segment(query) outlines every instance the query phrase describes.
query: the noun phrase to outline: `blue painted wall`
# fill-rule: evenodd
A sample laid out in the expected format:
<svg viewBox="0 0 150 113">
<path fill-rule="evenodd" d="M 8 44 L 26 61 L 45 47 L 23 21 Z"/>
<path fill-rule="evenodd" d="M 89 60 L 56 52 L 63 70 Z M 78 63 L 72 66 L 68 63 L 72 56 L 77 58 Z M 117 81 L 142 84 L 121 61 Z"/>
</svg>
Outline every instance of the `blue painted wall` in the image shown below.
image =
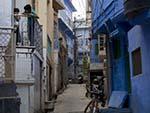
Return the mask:
<svg viewBox="0 0 150 113">
<path fill-rule="evenodd" d="M 148 24 L 146 25 L 136 26 L 132 29 L 129 31 L 128 35 L 129 45 L 130 59 L 131 77 L 132 86 L 131 101 L 131 108 L 133 109 L 133 113 L 150 113 L 150 24 Z M 141 47 L 142 61 L 142 74 L 141 74 L 137 76 L 133 76 L 132 67 L 132 63 L 131 52 L 137 48 L 140 47 Z"/>
<path fill-rule="evenodd" d="M 111 78 L 112 84 L 112 90 L 130 90 L 130 79 L 131 81 L 131 108 L 133 109 L 133 113 L 149 113 L 150 111 L 150 59 L 150 27 L 149 16 L 150 12 L 143 13 L 141 17 L 135 18 L 131 21 L 129 21 L 135 24 L 133 25 L 144 23 L 144 25 L 135 26 L 135 27 L 126 24 L 127 20 L 124 15 L 124 11 L 123 2 L 125 0 L 102 0 L 105 2 L 101 4 L 97 2 L 101 1 L 99 0 L 93 0 L 92 3 L 92 27 L 93 35 L 96 35 L 106 30 L 107 29 L 103 29 L 103 27 L 105 23 L 109 18 L 118 30 L 119 29 L 116 25 L 121 22 L 125 22 L 126 23 L 122 24 L 122 28 L 127 28 L 126 33 L 122 34 L 119 32 L 116 34 L 121 34 L 116 37 L 116 35 L 111 35 L 111 40 L 114 38 L 119 38 L 121 41 L 120 47 L 121 49 L 121 57 L 118 59 L 114 59 L 113 45 L 113 41 L 110 45 L 113 53 L 111 58 L 112 62 L 112 73 Z M 137 48 L 141 46 L 142 62 L 142 74 L 141 74 L 137 76 L 133 76 L 132 67 L 132 63 L 131 52 Z M 127 31 L 132 27 L 133 27 L 129 32 Z M 130 66 L 129 68 L 128 66 L 128 62 L 129 62 Z M 129 57 L 130 61 L 131 62 L 128 61 L 128 57 Z M 128 52 L 129 52 L 129 56 L 128 56 Z M 143 15 L 148 15 L 146 16 Z M 109 34 L 110 36 L 110 31 Z"/>
<path fill-rule="evenodd" d="M 130 90 L 127 88 L 129 88 L 128 83 L 128 78 L 127 74 L 128 68 L 126 64 L 128 55 L 128 52 L 126 51 L 128 47 L 127 46 L 127 38 L 125 34 L 121 34 L 120 32 L 120 35 L 114 36 L 113 35 L 112 40 L 117 39 L 120 41 L 120 46 L 117 47 L 120 48 L 120 57 L 116 58 L 118 59 L 114 58 L 114 50 L 113 52 L 114 46 L 116 43 L 112 41 L 112 51 L 111 51 L 113 55 L 113 58 L 111 58 L 112 62 L 112 91 L 126 91 Z"/>
<path fill-rule="evenodd" d="M 65 9 L 63 10 L 61 10 L 57 13 L 59 13 L 58 25 L 59 23 L 59 30 L 64 36 L 67 42 L 68 56 L 68 64 L 71 65 L 73 63 L 74 51 L 73 49 L 74 41 L 75 36 L 74 36 L 72 28 L 72 24 L 69 24 L 72 22 L 73 23 L 71 19 L 72 19 L 72 14 L 75 10 L 76 12 L 76 10 L 71 1 L 69 0 L 62 0 L 63 4 L 64 2 Z M 57 43 L 59 42 L 58 40 Z"/>
<path fill-rule="evenodd" d="M 109 33 L 109 36 L 111 33 L 111 41 L 116 38 L 118 38 L 120 41 L 120 47 L 117 48 L 120 48 L 120 52 L 121 54 L 119 58 L 115 59 L 114 56 L 114 50 L 113 52 L 114 44 L 115 44 L 113 41 L 111 45 L 113 57 L 111 58 L 112 62 L 112 79 L 111 81 L 112 91 L 116 90 L 121 91 L 128 91 L 129 89 L 129 85 L 128 80 L 129 82 L 128 75 L 128 69 L 129 67 L 127 66 L 128 54 L 127 50 L 128 46 L 128 42 L 126 33 L 120 31 L 120 28 L 116 27 L 115 29 L 115 26 L 117 26 L 118 22 L 124 21 L 126 20 L 119 15 L 123 15 L 124 8 L 123 7 L 123 0 L 93 0 L 92 3 L 92 22 L 92 26 L 93 34 L 96 35 L 100 33 L 101 33 L 103 27 L 101 26 L 105 26 L 106 21 L 107 22 L 107 26 L 109 30 L 108 32 L 105 28 L 105 32 Z M 119 30 L 117 34 L 116 32 L 114 35 L 115 30 Z M 113 25 L 114 27 L 114 28 L 112 27 Z"/>
<path fill-rule="evenodd" d="M 93 9 L 92 16 L 93 17 L 92 20 L 94 21 L 104 12 L 113 1 L 114 0 L 92 0 L 92 11 Z"/>
<path fill-rule="evenodd" d="M 90 62 L 93 63 L 99 63 L 100 61 L 98 54 L 96 54 L 95 49 L 96 51 L 96 46 L 94 45 L 98 44 L 98 40 L 99 39 L 95 38 L 91 40 L 91 45 L 90 58 Z"/>
</svg>

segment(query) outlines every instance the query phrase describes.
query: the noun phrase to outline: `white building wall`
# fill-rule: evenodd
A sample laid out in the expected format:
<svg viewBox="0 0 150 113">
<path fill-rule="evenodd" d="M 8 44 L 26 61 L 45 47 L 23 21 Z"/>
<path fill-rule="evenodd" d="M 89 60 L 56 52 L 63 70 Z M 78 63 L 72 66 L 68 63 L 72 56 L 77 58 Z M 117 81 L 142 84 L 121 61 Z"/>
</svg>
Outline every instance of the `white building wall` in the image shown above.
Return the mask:
<svg viewBox="0 0 150 113">
<path fill-rule="evenodd" d="M 31 52 L 31 49 L 25 49 L 21 48 L 23 49 L 16 49 L 17 52 L 16 57 L 16 76 L 15 80 L 17 85 L 17 91 L 19 95 L 20 99 L 21 97 L 20 113 L 33 113 L 39 111 L 40 111 L 41 107 L 41 103 L 42 103 L 41 99 L 42 95 L 42 83 L 41 85 L 42 77 L 42 67 L 41 63 L 42 63 L 41 59 L 34 53 Z"/>
<path fill-rule="evenodd" d="M 42 67 L 40 59 L 36 56 L 34 54 L 33 59 L 33 74 L 35 81 L 34 86 L 31 87 L 31 92 L 32 90 L 31 94 L 31 98 L 33 96 L 34 101 L 33 102 L 31 105 L 31 106 L 34 105 L 33 108 L 34 106 L 34 110 L 39 111 L 41 107 L 41 101 L 42 93 L 41 95 L 42 87 L 42 78 L 41 80 L 42 76 Z M 32 93 L 33 92 L 35 93 Z"/>
<path fill-rule="evenodd" d="M 32 69 L 31 67 L 32 63 L 31 65 L 32 59 L 32 55 L 30 54 L 21 54 L 22 51 L 23 52 L 28 52 L 28 50 L 24 49 L 20 49 L 18 50 L 17 48 L 17 52 L 21 52 L 19 53 L 17 53 L 16 56 L 16 81 L 20 81 L 25 82 L 26 81 L 33 80 L 32 72 L 31 68 Z"/>
<path fill-rule="evenodd" d="M 19 94 L 19 98 L 20 96 L 21 100 L 20 113 L 29 113 L 29 98 L 28 94 L 29 96 L 28 87 L 25 85 L 17 85 L 17 91 Z"/>
<path fill-rule="evenodd" d="M 0 26 L 5 26 L 6 28 L 6 26 L 10 27 L 12 24 L 12 15 L 11 15 L 13 11 L 14 10 L 12 10 L 14 6 L 13 2 L 15 1 L 13 0 L 9 1 L 11 0 L 0 0 L 0 8 L 1 6 L 0 13 L 1 17 L 0 18 Z"/>
</svg>

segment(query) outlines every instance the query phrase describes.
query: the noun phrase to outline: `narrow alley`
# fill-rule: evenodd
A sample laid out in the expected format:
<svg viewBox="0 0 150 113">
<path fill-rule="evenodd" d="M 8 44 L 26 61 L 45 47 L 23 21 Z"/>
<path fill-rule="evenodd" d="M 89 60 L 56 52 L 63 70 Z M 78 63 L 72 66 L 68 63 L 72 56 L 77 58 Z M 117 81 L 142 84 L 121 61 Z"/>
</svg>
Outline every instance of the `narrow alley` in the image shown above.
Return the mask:
<svg viewBox="0 0 150 113">
<path fill-rule="evenodd" d="M 88 102 L 89 104 L 90 99 L 86 98 L 85 95 L 86 91 L 85 84 L 72 84 L 68 85 L 68 88 L 60 95 L 59 95 L 55 105 L 55 109 L 53 113 L 83 113 L 84 110 L 87 104 Z"/>
<path fill-rule="evenodd" d="M 0 0 L 0 113 L 150 113 L 150 0 Z"/>
</svg>

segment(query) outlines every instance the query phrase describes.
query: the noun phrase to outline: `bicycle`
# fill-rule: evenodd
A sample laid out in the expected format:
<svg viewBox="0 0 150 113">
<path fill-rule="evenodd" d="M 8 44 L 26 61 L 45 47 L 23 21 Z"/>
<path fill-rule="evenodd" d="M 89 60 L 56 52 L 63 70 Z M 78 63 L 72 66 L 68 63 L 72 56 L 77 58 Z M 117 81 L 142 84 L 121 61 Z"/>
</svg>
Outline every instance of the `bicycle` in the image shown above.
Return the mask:
<svg viewBox="0 0 150 113">
<path fill-rule="evenodd" d="M 103 83 L 102 85 L 103 81 L 101 84 L 99 84 L 100 87 L 97 86 L 99 85 L 93 84 L 93 88 L 91 89 L 94 91 L 89 91 L 89 94 L 90 92 L 92 96 L 92 100 L 89 102 L 84 111 L 84 113 L 95 113 L 99 113 L 99 105 L 101 102 L 101 106 L 104 107 L 105 105 L 104 90 Z M 91 111 L 87 112 L 89 107 L 91 109 L 89 110 Z"/>
<path fill-rule="evenodd" d="M 100 93 L 98 92 L 94 92 L 90 91 L 90 92 L 93 96 L 91 101 L 89 102 L 84 111 L 84 113 L 99 113 L 99 107 L 100 101 L 99 96 L 100 98 Z M 102 106 L 105 104 L 102 102 L 101 106 Z M 88 110 L 89 110 L 89 111 L 88 112 Z"/>
</svg>

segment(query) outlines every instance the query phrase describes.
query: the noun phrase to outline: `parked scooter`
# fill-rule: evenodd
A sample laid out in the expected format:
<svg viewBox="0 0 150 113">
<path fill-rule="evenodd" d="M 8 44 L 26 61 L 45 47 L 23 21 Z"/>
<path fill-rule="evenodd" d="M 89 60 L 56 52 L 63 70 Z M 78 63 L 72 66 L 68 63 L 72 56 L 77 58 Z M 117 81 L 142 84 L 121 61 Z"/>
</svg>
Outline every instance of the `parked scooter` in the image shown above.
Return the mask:
<svg viewBox="0 0 150 113">
<path fill-rule="evenodd" d="M 92 91 L 95 92 L 97 91 L 98 93 L 99 91 L 98 98 L 100 102 L 102 107 L 106 106 L 105 105 L 105 103 L 106 99 L 105 101 L 104 87 L 104 77 L 102 76 L 100 77 L 98 77 L 93 80 L 92 87 Z"/>
<path fill-rule="evenodd" d="M 92 80 L 91 88 L 91 92 L 90 90 L 92 100 L 89 102 L 84 111 L 84 113 L 99 113 L 99 109 L 100 109 L 99 105 L 100 103 L 103 108 L 105 106 L 105 102 L 104 95 L 105 97 L 104 92 L 104 79 L 103 81 L 104 77 L 102 76 L 99 78 L 97 77 Z"/>
</svg>

